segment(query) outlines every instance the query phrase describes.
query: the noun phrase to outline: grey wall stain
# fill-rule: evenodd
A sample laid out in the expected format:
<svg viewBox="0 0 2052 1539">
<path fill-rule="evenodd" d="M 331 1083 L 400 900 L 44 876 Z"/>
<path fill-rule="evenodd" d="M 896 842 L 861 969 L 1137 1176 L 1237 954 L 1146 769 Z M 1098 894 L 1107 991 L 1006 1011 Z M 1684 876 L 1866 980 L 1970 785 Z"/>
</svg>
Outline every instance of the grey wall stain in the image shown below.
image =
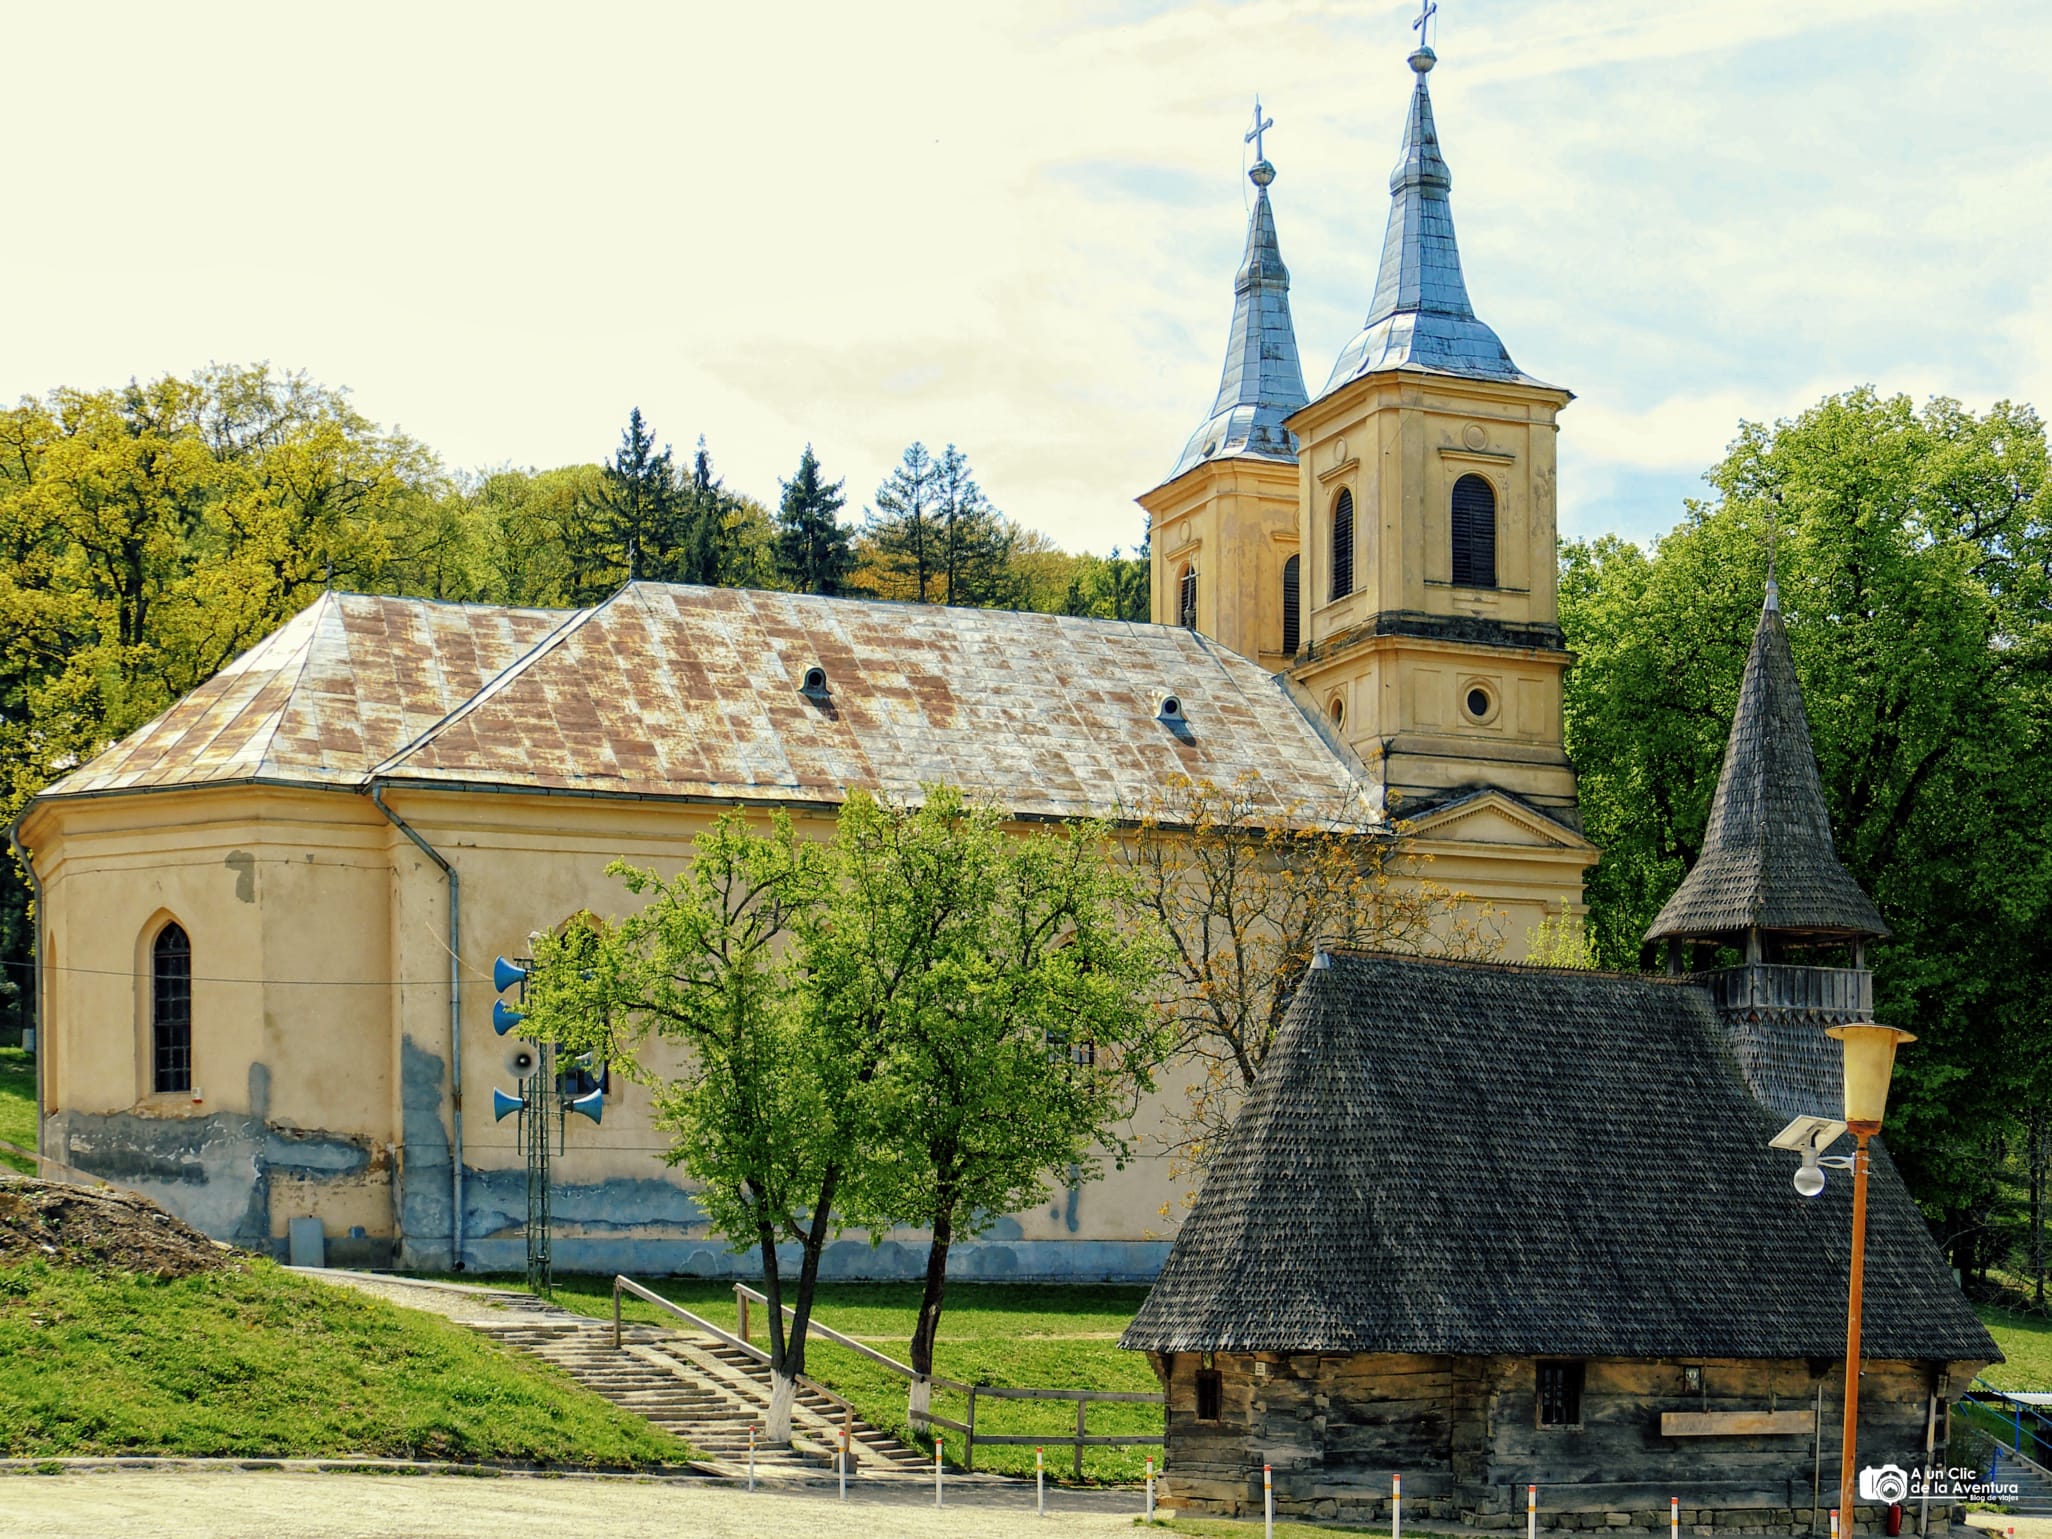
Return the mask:
<svg viewBox="0 0 2052 1539">
<path fill-rule="evenodd" d="M 1069 1185 L 1067 1191 L 1064 1218 L 1066 1230 L 1072 1234 L 1079 1232 L 1079 1214 L 1081 1190 L 1080 1168 L 1072 1163 L 1069 1172 Z"/>
<path fill-rule="evenodd" d="M 248 1071 L 248 1099 L 252 1115 L 260 1119 L 268 1118 L 271 1075 L 267 1065 L 261 1061 L 252 1061 Z"/>
<path fill-rule="evenodd" d="M 403 1035 L 400 1092 L 403 1159 L 399 1181 L 399 1226 L 405 1241 L 399 1264 L 427 1269 L 449 1265 L 448 1240 L 451 1230 L 450 1136 L 442 1120 L 445 1076 L 445 1059 L 418 1046 L 413 1036 Z"/>
<path fill-rule="evenodd" d="M 235 895 L 239 901 L 246 903 L 256 902 L 255 859 L 253 854 L 239 850 L 230 853 L 225 859 L 224 864 L 236 873 Z"/>
</svg>

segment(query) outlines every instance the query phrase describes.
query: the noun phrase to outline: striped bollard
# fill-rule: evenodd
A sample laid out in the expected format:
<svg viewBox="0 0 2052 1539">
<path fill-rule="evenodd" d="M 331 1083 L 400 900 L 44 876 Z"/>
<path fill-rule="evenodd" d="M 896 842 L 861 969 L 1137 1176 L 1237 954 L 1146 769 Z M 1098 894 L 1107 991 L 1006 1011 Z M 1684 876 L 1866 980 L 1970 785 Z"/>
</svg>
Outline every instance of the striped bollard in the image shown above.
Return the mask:
<svg viewBox="0 0 2052 1539">
<path fill-rule="evenodd" d="M 1840 1511 L 1836 1507 L 1830 1510 L 1830 1539 L 1840 1539 Z"/>
<path fill-rule="evenodd" d="M 840 1500 L 846 1501 L 847 1474 L 849 1459 L 849 1433 L 845 1424 L 841 1430 L 838 1462 Z"/>
<path fill-rule="evenodd" d="M 1045 1517 L 1044 1494 L 1044 1448 L 1036 1447 L 1036 1512 L 1039 1517 Z"/>
<path fill-rule="evenodd" d="M 1392 1492 L 1391 1515 L 1392 1524 L 1391 1539 L 1401 1539 L 1401 1474 L 1397 1473 L 1392 1475 Z"/>
<path fill-rule="evenodd" d="M 1678 1498 L 1670 1497 L 1670 1539 L 1678 1539 L 1679 1531 L 1679 1511 Z"/>
<path fill-rule="evenodd" d="M 1145 1518 L 1150 1525 L 1154 1519 L 1155 1499 L 1154 1476 L 1154 1462 L 1152 1456 L 1146 1458 L 1146 1501 Z"/>
<path fill-rule="evenodd" d="M 944 1438 L 936 1431 L 934 1449 L 934 1468 L 935 1502 L 937 1509 L 943 1505 L 943 1460 Z"/>
<path fill-rule="evenodd" d="M 749 1427 L 748 1460 L 748 1482 L 747 1489 L 752 1493 L 755 1488 L 755 1453 L 757 1429 L 755 1424 L 751 1423 Z"/>
<path fill-rule="evenodd" d="M 1272 1466 L 1264 1463 L 1263 1481 L 1265 1539 L 1273 1539 L 1274 1521 L 1274 1509 L 1272 1479 Z"/>
<path fill-rule="evenodd" d="M 1536 1521 L 1536 1500 L 1537 1488 L 1536 1484 L 1528 1484 L 1527 1495 L 1527 1523 L 1528 1539 L 1536 1539 L 1537 1526 Z"/>
</svg>

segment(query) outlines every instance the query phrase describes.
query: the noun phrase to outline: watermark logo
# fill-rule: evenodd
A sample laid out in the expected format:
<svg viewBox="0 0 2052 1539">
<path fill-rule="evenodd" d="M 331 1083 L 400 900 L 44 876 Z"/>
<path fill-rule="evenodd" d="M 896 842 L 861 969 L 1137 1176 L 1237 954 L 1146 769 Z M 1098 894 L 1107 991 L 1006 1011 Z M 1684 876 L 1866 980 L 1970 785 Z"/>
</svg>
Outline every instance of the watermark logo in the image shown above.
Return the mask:
<svg viewBox="0 0 2052 1539">
<path fill-rule="evenodd" d="M 1910 1493 L 1910 1478 L 1908 1472 L 1898 1465 L 1888 1464 L 1863 1469 L 1858 1476 L 1858 1494 L 1861 1500 L 1889 1504 L 1898 1503 L 1907 1499 Z"/>
<path fill-rule="evenodd" d="M 1861 1469 L 1857 1483 L 1858 1500 L 1884 1505 L 1927 1499 L 1960 1502 L 2002 1503 L 2015 1500 L 2019 1493 L 2018 1483 L 2012 1480 L 1997 1481 L 1984 1478 L 1979 1470 L 1968 1466 L 1921 1466 L 1909 1469 L 1892 1463 Z"/>
</svg>

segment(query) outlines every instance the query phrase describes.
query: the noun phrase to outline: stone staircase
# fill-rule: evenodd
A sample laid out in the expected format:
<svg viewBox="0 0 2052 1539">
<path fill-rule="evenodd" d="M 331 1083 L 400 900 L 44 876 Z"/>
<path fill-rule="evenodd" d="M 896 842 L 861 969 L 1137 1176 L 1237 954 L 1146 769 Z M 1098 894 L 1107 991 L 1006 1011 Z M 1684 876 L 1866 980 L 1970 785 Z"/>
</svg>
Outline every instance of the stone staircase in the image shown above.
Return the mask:
<svg viewBox="0 0 2052 1539">
<path fill-rule="evenodd" d="M 644 1324 L 626 1324 L 616 1350 L 610 1321 L 595 1320 L 522 1292 L 327 1271 L 319 1275 L 439 1312 L 509 1348 L 552 1364 L 588 1390 L 688 1442 L 710 1472 L 736 1477 L 747 1473 L 750 1428 L 764 1425 L 771 1394 L 767 1364 L 711 1337 Z M 759 1480 L 832 1479 L 843 1425 L 851 1436 L 850 1479 L 929 1479 L 929 1457 L 855 1416 L 817 1390 L 801 1389 L 794 1406 L 792 1442 L 772 1445 L 757 1436 L 753 1466 Z"/>
</svg>

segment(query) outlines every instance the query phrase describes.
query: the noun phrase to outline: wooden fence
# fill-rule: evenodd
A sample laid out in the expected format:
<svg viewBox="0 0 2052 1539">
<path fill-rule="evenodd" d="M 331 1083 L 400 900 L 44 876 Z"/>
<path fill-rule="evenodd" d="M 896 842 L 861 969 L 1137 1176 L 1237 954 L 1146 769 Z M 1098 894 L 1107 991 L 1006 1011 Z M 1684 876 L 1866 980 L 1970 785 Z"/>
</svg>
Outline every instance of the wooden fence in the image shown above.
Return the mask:
<svg viewBox="0 0 2052 1539">
<path fill-rule="evenodd" d="M 966 1418 L 958 1421 L 928 1411 L 907 1413 L 913 1423 L 953 1431 L 963 1436 L 963 1469 L 973 1471 L 976 1444 L 1037 1446 L 1065 1443 L 1072 1445 L 1074 1477 L 1080 1480 L 1085 1446 L 1163 1445 L 1163 1435 L 1089 1435 L 1086 1426 L 1088 1409 L 1091 1403 L 1165 1403 L 1162 1393 L 1009 1387 L 969 1384 L 935 1374 L 925 1381 L 933 1388 L 963 1393 L 967 1399 Z M 978 1435 L 976 1428 L 978 1399 L 1075 1402 L 1076 1418 L 1073 1435 Z M 854 1352 L 913 1384 L 922 1378 L 913 1368 L 813 1319 L 807 1332 Z M 743 1284 L 735 1284 L 739 1337 L 745 1342 L 749 1334 L 751 1305 L 768 1305 L 765 1295 Z M 786 1317 L 796 1313 L 787 1305 L 782 1309 Z"/>
</svg>

